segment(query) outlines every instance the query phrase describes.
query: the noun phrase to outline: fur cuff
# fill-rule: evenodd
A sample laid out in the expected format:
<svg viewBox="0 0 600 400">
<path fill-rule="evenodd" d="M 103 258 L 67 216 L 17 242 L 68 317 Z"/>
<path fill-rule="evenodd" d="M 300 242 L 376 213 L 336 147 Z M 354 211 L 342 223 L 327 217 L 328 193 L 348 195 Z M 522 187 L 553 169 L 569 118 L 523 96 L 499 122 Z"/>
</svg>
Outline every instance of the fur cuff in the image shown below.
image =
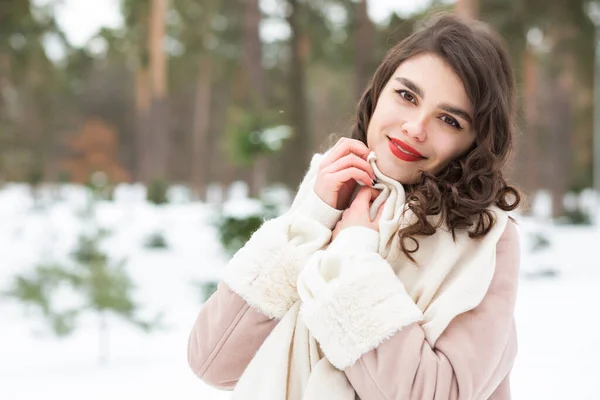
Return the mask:
<svg viewBox="0 0 600 400">
<path fill-rule="evenodd" d="M 336 368 L 343 370 L 353 364 L 364 354 L 372 350 L 404 327 L 422 320 L 422 313 L 408 294 L 404 286 L 394 273 L 388 263 L 375 253 L 354 254 L 352 261 L 342 264 L 328 260 L 330 269 L 319 263 L 309 263 L 300 276 L 298 289 L 303 302 L 301 311 L 303 319 L 311 334 L 319 343 L 326 357 Z"/>
<path fill-rule="evenodd" d="M 275 219 L 267 222 L 255 233 L 246 246 L 239 250 L 225 268 L 223 275 L 223 281 L 235 292 L 252 306 L 258 309 L 270 318 L 282 318 L 295 302 L 299 300 L 296 288 L 297 277 L 302 264 L 297 258 L 297 254 L 289 243 L 286 231 L 288 223 L 281 220 Z M 272 225 L 283 225 L 276 227 Z"/>
</svg>

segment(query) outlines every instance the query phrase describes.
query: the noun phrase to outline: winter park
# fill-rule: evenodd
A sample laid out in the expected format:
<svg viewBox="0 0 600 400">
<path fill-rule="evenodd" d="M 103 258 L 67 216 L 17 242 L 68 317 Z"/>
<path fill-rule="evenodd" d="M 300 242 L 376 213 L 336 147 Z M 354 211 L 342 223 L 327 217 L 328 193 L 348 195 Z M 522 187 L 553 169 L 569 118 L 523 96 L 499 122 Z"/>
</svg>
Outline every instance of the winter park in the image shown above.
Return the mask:
<svg viewBox="0 0 600 400">
<path fill-rule="evenodd" d="M 510 399 L 600 399 L 600 258 L 596 251 L 600 234 L 600 2 L 583 0 L 558 3 L 479 0 L 202 0 L 85 0 L 13 0 L 0 3 L 0 243 L 4 256 L 0 277 L 0 400 L 57 399 L 232 399 L 232 391 L 218 389 L 196 376 L 188 360 L 188 340 L 198 316 L 223 281 L 234 256 L 264 223 L 293 214 L 289 211 L 314 153 L 323 153 L 354 128 L 364 90 L 377 81 L 377 69 L 391 47 L 423 28 L 420 24 L 435 12 L 482 20 L 500 34 L 510 54 L 515 87 L 516 128 L 510 156 L 501 176 L 521 193 L 521 204 L 506 212 L 516 229 L 519 242 L 509 250 L 520 256 L 515 304 L 516 353 L 510 374 Z M 403 63 L 420 67 L 400 70 L 422 87 L 405 80 L 386 104 L 382 93 L 377 107 L 390 106 L 386 114 L 374 110 L 370 126 L 399 127 L 412 146 L 389 136 L 383 149 L 371 144 L 372 153 L 351 165 L 375 174 L 365 185 L 358 174 L 346 179 L 328 212 L 338 212 L 342 221 L 327 228 L 331 243 L 345 237 L 343 224 L 363 189 L 372 188 L 371 207 L 387 192 L 386 204 L 417 192 L 427 202 L 437 195 L 392 176 L 389 166 L 423 165 L 445 155 L 482 113 L 472 115 L 444 103 L 428 122 L 410 124 L 410 119 L 444 93 L 470 101 L 472 89 L 459 74 L 421 60 L 421 64 L 408 64 L 417 54 Z M 492 188 L 487 170 L 472 180 L 473 190 L 440 180 L 439 195 L 453 199 L 448 213 L 460 217 L 475 201 L 461 203 L 456 197 Z M 480 366 L 493 346 L 491 327 L 502 324 L 492 315 L 481 331 L 483 351 L 463 356 Z M 463 95 L 430 70 L 457 75 Z M 318 293 L 299 279 L 299 299 Z M 330 200 L 319 192 L 320 174 L 309 188 L 324 204 Z M 315 333 L 320 361 L 332 354 Z M 475 398 L 506 399 L 482 388 Z M 335 206 L 347 186 L 351 188 L 344 207 Z M 374 143 L 369 128 L 365 143 L 354 142 L 353 147 Z M 455 374 L 458 387 L 467 387 L 460 372 Z M 265 377 L 276 376 L 278 371 L 265 369 Z M 445 277 L 452 283 L 460 268 Z M 432 352 L 439 363 L 447 356 Z M 464 151 L 480 144 L 475 138 Z M 496 90 L 491 83 L 480 93 Z M 444 145 L 429 145 L 437 137 Z M 497 295 L 499 303 L 512 301 Z"/>
</svg>

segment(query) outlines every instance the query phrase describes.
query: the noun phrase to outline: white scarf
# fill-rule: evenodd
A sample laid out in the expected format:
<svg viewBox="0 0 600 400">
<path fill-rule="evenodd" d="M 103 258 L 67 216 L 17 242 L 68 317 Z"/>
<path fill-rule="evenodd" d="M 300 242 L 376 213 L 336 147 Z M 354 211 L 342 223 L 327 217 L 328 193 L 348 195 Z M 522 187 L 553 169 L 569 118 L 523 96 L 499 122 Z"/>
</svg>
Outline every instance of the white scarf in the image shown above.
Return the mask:
<svg viewBox="0 0 600 400">
<path fill-rule="evenodd" d="M 375 153 L 370 153 L 368 160 L 373 167 L 378 183 L 374 186 L 382 191 L 371 207 L 371 216 L 375 214 L 380 204 L 384 206 L 379 223 L 380 238 L 378 252 L 389 264 L 423 315 L 422 327 L 427 341 L 432 347 L 454 317 L 476 307 L 484 297 L 494 274 L 496 245 L 507 223 L 508 214 L 496 208 L 492 208 L 496 218 L 495 225 L 485 237 L 477 240 L 470 239 L 466 231 L 456 232 L 456 241 L 444 224 L 431 236 L 419 238 L 420 250 L 413 254 L 418 266 L 413 263 L 401 252 L 397 233 L 399 229 L 412 223 L 414 216 L 406 207 L 404 189 L 400 183 L 382 174 L 377 167 Z M 266 340 L 248 366 L 234 390 L 233 400 L 354 400 L 356 395 L 344 372 L 334 367 L 322 353 L 318 344 L 303 322 L 300 300 L 286 314 Z"/>
</svg>

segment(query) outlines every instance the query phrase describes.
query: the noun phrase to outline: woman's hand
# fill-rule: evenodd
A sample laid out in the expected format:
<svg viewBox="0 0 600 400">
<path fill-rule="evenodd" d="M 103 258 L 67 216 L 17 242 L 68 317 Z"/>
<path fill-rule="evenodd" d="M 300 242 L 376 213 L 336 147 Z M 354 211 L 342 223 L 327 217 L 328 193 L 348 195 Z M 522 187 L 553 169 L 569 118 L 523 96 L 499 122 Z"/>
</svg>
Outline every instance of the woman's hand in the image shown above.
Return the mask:
<svg viewBox="0 0 600 400">
<path fill-rule="evenodd" d="M 330 206 L 339 210 L 345 209 L 348 205 L 349 200 L 356 186 L 356 181 L 360 181 L 367 186 L 371 186 L 375 177 L 374 173 L 371 166 L 366 160 L 370 150 L 365 144 L 358 140 L 346 138 L 341 138 L 330 152 L 323 160 L 320 165 L 314 188 L 315 193 L 326 203 Z"/>
<path fill-rule="evenodd" d="M 379 221 L 383 209 L 383 205 L 379 207 L 376 217 L 372 222 L 370 219 L 370 208 L 372 203 L 380 193 L 379 190 L 369 187 L 363 187 L 352 202 L 349 208 L 344 211 L 340 220 L 337 224 L 332 232 L 332 242 L 339 232 L 344 229 L 353 226 L 363 226 L 374 230 L 378 232 Z"/>
</svg>

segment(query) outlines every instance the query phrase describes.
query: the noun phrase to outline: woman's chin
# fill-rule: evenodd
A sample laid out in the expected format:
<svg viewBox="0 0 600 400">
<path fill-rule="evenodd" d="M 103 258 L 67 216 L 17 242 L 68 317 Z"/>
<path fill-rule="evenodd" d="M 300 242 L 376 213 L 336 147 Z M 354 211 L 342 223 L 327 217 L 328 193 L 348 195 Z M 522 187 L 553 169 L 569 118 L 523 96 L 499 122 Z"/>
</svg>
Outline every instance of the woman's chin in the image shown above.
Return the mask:
<svg viewBox="0 0 600 400">
<path fill-rule="evenodd" d="M 377 158 L 376 164 L 382 174 L 403 184 L 411 184 L 417 181 L 419 177 L 415 177 L 409 170 L 411 165 L 403 165 L 404 163 L 392 155 L 384 153 L 380 151 L 375 151 Z"/>
</svg>

